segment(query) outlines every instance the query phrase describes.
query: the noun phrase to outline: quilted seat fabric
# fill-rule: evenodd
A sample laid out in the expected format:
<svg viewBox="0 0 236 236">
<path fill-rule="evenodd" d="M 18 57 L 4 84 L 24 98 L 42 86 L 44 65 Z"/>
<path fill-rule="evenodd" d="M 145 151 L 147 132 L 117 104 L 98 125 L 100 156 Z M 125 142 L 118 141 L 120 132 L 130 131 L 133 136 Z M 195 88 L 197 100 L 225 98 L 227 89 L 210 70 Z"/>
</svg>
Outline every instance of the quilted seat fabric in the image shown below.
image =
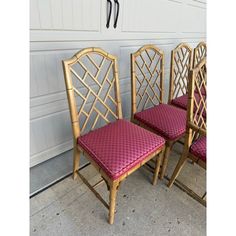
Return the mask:
<svg viewBox="0 0 236 236">
<path fill-rule="evenodd" d="M 198 139 L 191 145 L 190 149 L 190 153 L 197 157 L 206 162 L 206 137 L 204 136 Z"/>
<path fill-rule="evenodd" d="M 180 137 L 185 133 L 186 129 L 186 111 L 176 107 L 166 104 L 161 104 L 145 110 L 137 113 L 134 116 L 135 119 L 143 123 L 149 127 L 155 130 L 156 132 L 167 140 L 174 140 Z"/>
<path fill-rule="evenodd" d="M 148 155 L 163 147 L 166 141 L 163 138 L 132 123 L 121 119 L 107 125 L 103 127 L 90 132 L 84 135 L 79 137 L 77 141 L 78 145 L 82 147 L 93 159 L 109 177 L 115 180 L 138 164 L 142 162 Z"/>
</svg>

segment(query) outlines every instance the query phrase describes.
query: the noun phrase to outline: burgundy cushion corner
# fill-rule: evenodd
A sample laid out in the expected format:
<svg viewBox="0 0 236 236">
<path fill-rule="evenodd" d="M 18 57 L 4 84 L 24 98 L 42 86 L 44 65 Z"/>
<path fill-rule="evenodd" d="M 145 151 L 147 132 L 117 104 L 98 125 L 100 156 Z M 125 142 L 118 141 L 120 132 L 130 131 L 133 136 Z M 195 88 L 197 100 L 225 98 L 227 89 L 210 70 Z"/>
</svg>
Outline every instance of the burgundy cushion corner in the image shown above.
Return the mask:
<svg viewBox="0 0 236 236">
<path fill-rule="evenodd" d="M 135 119 L 143 123 L 153 129 L 167 140 L 174 140 L 182 136 L 186 131 L 186 111 L 182 109 L 166 104 L 161 104 L 156 106 L 137 113 L 134 116 Z"/>
<path fill-rule="evenodd" d="M 116 179 L 131 169 L 136 165 L 141 162 L 150 154 L 163 147 L 166 141 L 163 138 L 132 123 L 122 119 L 116 121 L 96 130 L 90 132 L 78 138 L 77 142 L 93 159 L 111 179 Z"/>
<path fill-rule="evenodd" d="M 204 136 L 198 139 L 194 142 L 193 143 L 190 148 L 190 153 L 194 155 L 202 160 L 206 162 L 206 137 Z"/>
</svg>

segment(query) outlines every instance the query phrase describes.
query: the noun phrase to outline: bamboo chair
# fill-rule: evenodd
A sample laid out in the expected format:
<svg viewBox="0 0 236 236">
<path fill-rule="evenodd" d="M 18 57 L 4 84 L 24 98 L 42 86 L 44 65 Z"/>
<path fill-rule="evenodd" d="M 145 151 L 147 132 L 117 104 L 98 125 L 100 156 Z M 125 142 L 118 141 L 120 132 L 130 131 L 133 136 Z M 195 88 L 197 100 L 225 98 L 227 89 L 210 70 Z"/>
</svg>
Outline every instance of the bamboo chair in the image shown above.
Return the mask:
<svg viewBox="0 0 236 236">
<path fill-rule="evenodd" d="M 164 156 L 161 169 L 160 180 L 164 177 L 168 161 L 168 158 L 174 143 L 184 136 L 186 128 L 186 111 L 176 107 L 167 104 L 163 104 L 164 88 L 164 53 L 154 45 L 147 45 L 142 47 L 136 52 L 131 55 L 131 77 L 132 85 L 131 83 L 132 99 L 132 122 L 133 122 L 165 138 L 166 144 Z"/>
<path fill-rule="evenodd" d="M 206 82 L 205 84 L 207 74 L 206 73 L 206 57 L 200 63 L 198 63 L 197 67 L 190 71 L 189 78 L 188 108 L 187 113 L 187 127 L 184 148 L 181 158 L 180 158 L 176 167 L 168 184 L 169 187 L 171 187 L 182 169 L 185 163 L 188 158 L 199 165 L 206 170 L 206 118 L 203 113 L 206 113 L 206 96 L 202 93 L 202 89 L 206 90 Z M 187 192 L 191 191 L 190 195 L 194 195 L 196 199 L 206 206 L 205 198 L 205 194 L 201 197 L 189 189 Z M 196 98 L 196 89 L 200 96 L 200 100 Z M 195 111 L 194 107 L 198 107 Z"/>
<path fill-rule="evenodd" d="M 194 69 L 203 59 L 207 57 L 207 46 L 205 42 L 200 42 L 194 50 L 193 64 L 194 68 L 193 66 Z M 206 88 L 202 88 L 202 91 L 201 91 L 203 95 L 206 95 L 206 91 L 204 89 Z"/>
<path fill-rule="evenodd" d="M 207 54 L 207 46 L 205 42 L 200 42 L 196 47 L 194 50 L 193 63 L 193 68 L 195 68 L 199 63 L 200 61 L 201 63 L 202 59 L 206 58 Z"/>
<path fill-rule="evenodd" d="M 188 87 L 188 78 L 189 72 L 192 67 L 192 49 L 185 43 L 180 43 L 171 53 L 171 64 L 170 75 L 169 96 L 169 104 L 179 107 L 183 109 L 187 110 L 187 105 L 188 97 L 187 93 Z"/>
<path fill-rule="evenodd" d="M 109 223 L 113 225 L 117 191 L 121 183 L 124 179 L 151 159 L 157 156 L 155 162 L 156 164 L 152 183 L 156 185 L 160 166 L 161 160 L 157 155 L 161 154 L 164 147 L 165 140 L 140 127 L 122 119 L 122 112 L 118 77 L 117 60 L 115 56 L 111 55 L 99 48 L 87 48 L 77 53 L 70 59 L 63 61 L 63 67 L 73 132 L 74 148 L 73 179 L 75 179 L 79 176 L 82 180 L 109 211 Z M 101 175 L 102 180 L 92 186 L 79 171 L 80 153 L 84 154 Z M 109 205 L 94 188 L 104 180 L 110 193 L 109 200 Z"/>
<path fill-rule="evenodd" d="M 177 92 L 176 93 L 170 92 L 169 96 L 169 103 L 173 105 L 181 108 L 187 110 L 188 97 L 187 92 L 188 77 L 188 73 L 191 67 L 196 67 L 199 62 L 204 58 L 206 57 L 206 45 L 204 42 L 200 42 L 194 50 L 193 58 L 193 62 L 192 63 L 189 61 L 192 56 L 190 55 L 191 49 L 188 45 L 184 44 L 180 44 L 172 53 L 171 62 L 171 80 L 172 80 L 170 84 L 173 88 L 169 90 L 171 91 L 172 89 Z M 182 78 L 181 82 L 179 82 L 180 76 L 182 72 L 183 74 L 184 69 L 182 68 L 188 68 L 184 71 L 186 72 Z M 185 61 L 185 65 L 184 62 L 182 64 L 181 62 L 179 67 L 177 62 L 180 60 L 181 61 Z M 197 93 L 196 95 L 196 99 L 200 99 L 200 98 Z M 206 91 L 202 91 L 203 94 L 206 94 Z M 185 85 L 181 89 L 181 84 Z M 185 49 L 185 55 L 184 53 L 183 49 L 184 51 Z M 178 52 L 182 52 L 182 54 L 180 53 Z M 186 52 L 189 51 L 189 53 Z M 183 95 L 180 94 L 183 93 Z"/>
</svg>

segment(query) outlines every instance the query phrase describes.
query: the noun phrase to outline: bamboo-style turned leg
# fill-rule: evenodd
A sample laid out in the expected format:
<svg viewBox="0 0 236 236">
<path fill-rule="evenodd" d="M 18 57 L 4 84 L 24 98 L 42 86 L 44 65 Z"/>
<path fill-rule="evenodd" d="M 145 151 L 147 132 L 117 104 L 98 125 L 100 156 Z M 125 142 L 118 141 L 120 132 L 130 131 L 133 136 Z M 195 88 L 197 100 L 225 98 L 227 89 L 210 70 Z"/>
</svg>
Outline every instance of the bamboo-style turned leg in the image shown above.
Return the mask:
<svg viewBox="0 0 236 236">
<path fill-rule="evenodd" d="M 73 159 L 74 157 L 73 162 L 73 177 L 74 181 L 78 176 L 78 173 L 77 172 L 79 168 L 80 158 L 80 152 L 76 146 L 74 146 L 73 153 L 74 156 Z"/>
<path fill-rule="evenodd" d="M 118 183 L 115 182 L 114 181 L 110 187 L 110 191 L 109 202 L 110 200 L 109 207 L 109 224 L 113 224 L 114 223 L 114 219 L 115 209 L 116 199 L 117 191 Z"/>
<path fill-rule="evenodd" d="M 187 159 L 187 157 L 188 153 L 183 153 L 183 154 L 179 160 L 176 167 L 175 168 L 175 169 L 168 184 L 168 187 L 171 187 L 173 184 L 175 180 L 179 174 L 183 167 Z"/>
<path fill-rule="evenodd" d="M 160 155 L 156 157 L 156 162 L 154 172 L 152 184 L 155 185 L 157 184 L 158 176 L 160 169 L 161 164 L 162 162 L 164 151 L 163 151 L 159 154 Z"/>
<path fill-rule="evenodd" d="M 168 162 L 169 155 L 171 150 L 171 144 L 166 144 L 166 146 L 163 159 L 162 163 L 161 172 L 160 179 L 163 179 L 165 174 Z"/>
</svg>

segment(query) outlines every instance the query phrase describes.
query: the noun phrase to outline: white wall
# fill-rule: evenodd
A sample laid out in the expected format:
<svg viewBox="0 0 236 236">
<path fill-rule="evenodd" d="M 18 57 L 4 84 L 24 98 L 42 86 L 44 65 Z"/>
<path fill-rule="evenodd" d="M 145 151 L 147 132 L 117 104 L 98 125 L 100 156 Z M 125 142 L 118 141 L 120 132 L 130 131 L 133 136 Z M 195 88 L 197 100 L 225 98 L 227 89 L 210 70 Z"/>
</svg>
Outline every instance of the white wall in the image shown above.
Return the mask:
<svg viewBox="0 0 236 236">
<path fill-rule="evenodd" d="M 69 58 L 76 52 L 85 47 L 101 47 L 118 57 L 123 110 L 124 117 L 130 117 L 130 53 L 135 51 L 144 44 L 155 44 L 165 52 L 165 77 L 166 99 L 168 94 L 168 90 L 170 59 L 170 52 L 179 42 L 188 42 L 193 48 L 200 41 L 206 41 L 206 0 L 119 0 L 121 6 L 118 27 L 114 30 L 113 25 L 114 16 L 112 13 L 110 28 L 106 29 L 106 0 L 30 0 L 30 56 L 31 60 L 30 71 L 30 113 L 31 151 L 30 162 L 32 166 L 59 154 L 72 148 L 72 137 L 69 114 L 62 70 L 61 60 Z"/>
</svg>

